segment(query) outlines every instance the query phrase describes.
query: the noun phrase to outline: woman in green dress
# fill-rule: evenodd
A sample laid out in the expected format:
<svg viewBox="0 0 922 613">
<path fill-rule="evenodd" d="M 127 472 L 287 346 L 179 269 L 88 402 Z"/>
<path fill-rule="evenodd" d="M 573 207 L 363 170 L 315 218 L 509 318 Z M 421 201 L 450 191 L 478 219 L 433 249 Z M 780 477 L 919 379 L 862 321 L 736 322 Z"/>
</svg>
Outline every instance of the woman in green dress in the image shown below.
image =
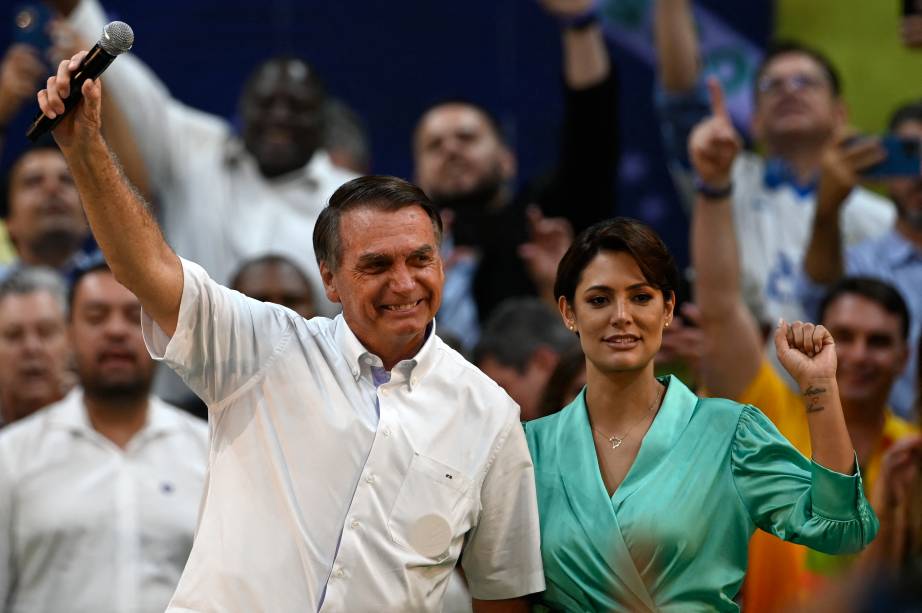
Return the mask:
<svg viewBox="0 0 922 613">
<path fill-rule="evenodd" d="M 835 379 L 836 357 L 833 340 L 824 327 L 800 323 L 779 325 L 774 338 L 780 360 L 805 394 L 814 460 L 802 457 L 758 409 L 727 400 L 698 398 L 675 376 L 655 378 L 653 361 L 673 314 L 677 273 L 672 259 L 659 237 L 640 222 L 621 218 L 599 223 L 580 234 L 560 263 L 554 288 L 565 325 L 578 334 L 586 359 L 587 385 L 575 400 L 560 412 L 526 424 L 526 433 L 535 468 L 547 589 L 540 602 L 554 611 L 738 611 L 734 598 L 745 576 L 748 541 L 756 527 L 829 554 L 861 550 L 876 534 L 878 523 L 864 496 L 854 454 L 840 406 Z"/>
</svg>

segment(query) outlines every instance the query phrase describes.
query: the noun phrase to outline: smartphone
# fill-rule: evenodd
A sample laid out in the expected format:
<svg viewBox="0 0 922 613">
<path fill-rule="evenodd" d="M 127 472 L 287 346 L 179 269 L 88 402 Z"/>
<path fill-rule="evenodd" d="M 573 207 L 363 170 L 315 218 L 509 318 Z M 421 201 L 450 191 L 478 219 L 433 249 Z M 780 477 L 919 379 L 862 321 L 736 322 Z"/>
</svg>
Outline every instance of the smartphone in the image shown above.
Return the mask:
<svg viewBox="0 0 922 613">
<path fill-rule="evenodd" d="M 885 178 L 915 176 L 922 175 L 922 139 L 906 139 L 891 135 L 886 135 L 881 138 L 880 144 L 886 151 L 886 158 L 881 162 L 866 169 L 861 175 L 871 178 Z"/>
<path fill-rule="evenodd" d="M 48 30 L 49 23 L 54 18 L 50 8 L 40 2 L 23 4 L 16 7 L 13 12 L 13 32 L 12 39 L 14 43 L 23 43 L 34 47 L 40 51 L 47 50 L 53 45 Z"/>
</svg>

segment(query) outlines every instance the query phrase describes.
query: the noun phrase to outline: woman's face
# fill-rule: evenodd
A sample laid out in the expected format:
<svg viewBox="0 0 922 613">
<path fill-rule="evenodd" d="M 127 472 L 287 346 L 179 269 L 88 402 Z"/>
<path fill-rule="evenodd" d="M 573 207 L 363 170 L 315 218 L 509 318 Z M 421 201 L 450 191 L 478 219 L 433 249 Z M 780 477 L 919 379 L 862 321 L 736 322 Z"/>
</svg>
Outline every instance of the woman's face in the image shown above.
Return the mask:
<svg viewBox="0 0 922 613">
<path fill-rule="evenodd" d="M 602 251 L 584 268 L 571 305 L 563 296 L 558 302 L 565 324 L 579 333 L 581 345 L 589 364 L 602 373 L 642 370 L 651 362 L 661 345 L 663 329 L 672 318 L 674 300 L 671 292 L 666 300 L 663 292 L 651 286 L 630 254 L 625 252 Z"/>
</svg>

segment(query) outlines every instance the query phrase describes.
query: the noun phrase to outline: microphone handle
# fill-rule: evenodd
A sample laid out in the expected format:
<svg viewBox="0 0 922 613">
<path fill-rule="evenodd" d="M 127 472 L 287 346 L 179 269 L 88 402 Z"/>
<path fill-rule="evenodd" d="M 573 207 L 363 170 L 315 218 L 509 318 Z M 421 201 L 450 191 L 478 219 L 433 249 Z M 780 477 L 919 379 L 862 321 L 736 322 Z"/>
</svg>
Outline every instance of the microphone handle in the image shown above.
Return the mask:
<svg viewBox="0 0 922 613">
<path fill-rule="evenodd" d="M 64 99 L 65 111 L 57 115 L 54 119 L 50 119 L 40 111 L 27 131 L 27 137 L 33 142 L 56 127 L 59 122 L 78 104 L 82 97 L 81 89 L 84 82 L 89 79 L 96 79 L 111 63 L 116 57 L 103 50 L 98 43 L 90 50 L 71 77 L 69 95 Z"/>
</svg>

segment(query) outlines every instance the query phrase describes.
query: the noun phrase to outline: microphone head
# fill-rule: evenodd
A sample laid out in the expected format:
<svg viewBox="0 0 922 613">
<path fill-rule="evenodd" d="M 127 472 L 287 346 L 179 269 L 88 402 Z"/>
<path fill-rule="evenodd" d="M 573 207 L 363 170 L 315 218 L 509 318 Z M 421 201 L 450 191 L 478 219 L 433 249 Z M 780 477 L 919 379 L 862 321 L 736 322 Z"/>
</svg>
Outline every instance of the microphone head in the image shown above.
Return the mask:
<svg viewBox="0 0 922 613">
<path fill-rule="evenodd" d="M 98 43 L 100 47 L 110 55 L 115 56 L 127 51 L 132 47 L 134 39 L 134 34 L 132 28 L 126 23 L 119 21 L 112 21 L 104 27 L 102 36 Z"/>
</svg>

